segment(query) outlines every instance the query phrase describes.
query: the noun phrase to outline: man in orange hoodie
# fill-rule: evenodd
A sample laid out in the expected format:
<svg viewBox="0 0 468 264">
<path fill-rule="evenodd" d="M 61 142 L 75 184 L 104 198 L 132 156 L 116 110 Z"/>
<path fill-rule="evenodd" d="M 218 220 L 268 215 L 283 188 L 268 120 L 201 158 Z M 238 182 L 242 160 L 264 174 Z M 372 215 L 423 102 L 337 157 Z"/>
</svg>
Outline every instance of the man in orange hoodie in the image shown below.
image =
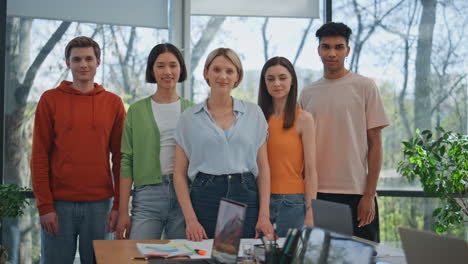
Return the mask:
<svg viewBox="0 0 468 264">
<path fill-rule="evenodd" d="M 41 235 L 41 263 L 54 264 L 74 263 L 78 238 L 81 263 L 95 263 L 92 240 L 97 239 L 106 239 L 106 233 L 114 232 L 118 214 L 120 159 L 120 145 L 125 113 L 122 101 L 118 96 L 104 90 L 102 86 L 94 83 L 94 77 L 100 62 L 100 47 L 93 39 L 86 37 L 77 37 L 69 42 L 65 50 L 66 64 L 72 74 L 73 82 L 63 81 L 57 88 L 46 91 L 41 97 L 36 109 L 33 139 L 31 169 L 34 193 L 36 197 L 42 230 Z M 112 168 L 109 161 L 110 154 L 112 154 Z"/>
</svg>

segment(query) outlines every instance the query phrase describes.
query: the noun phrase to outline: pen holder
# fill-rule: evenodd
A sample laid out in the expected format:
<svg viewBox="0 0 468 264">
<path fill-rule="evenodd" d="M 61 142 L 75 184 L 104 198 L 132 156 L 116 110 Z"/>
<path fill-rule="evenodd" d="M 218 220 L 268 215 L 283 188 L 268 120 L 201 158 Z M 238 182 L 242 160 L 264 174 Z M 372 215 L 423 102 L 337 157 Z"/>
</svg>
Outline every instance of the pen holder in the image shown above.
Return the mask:
<svg viewBox="0 0 468 264">
<path fill-rule="evenodd" d="M 267 250 L 266 250 L 264 245 L 260 244 L 258 245 L 254 245 L 254 257 L 259 261 L 266 264 L 279 264 L 281 259 L 281 255 L 282 249 L 276 245 L 271 245 L 271 247 Z"/>
<path fill-rule="evenodd" d="M 254 250 L 253 254 L 255 259 L 261 262 L 265 262 L 265 248 L 263 244 L 257 244 L 255 245 L 254 246 Z"/>
<path fill-rule="evenodd" d="M 291 264 L 294 256 L 294 252 L 291 252 L 287 253 L 281 252 L 279 255 L 277 264 Z"/>
</svg>

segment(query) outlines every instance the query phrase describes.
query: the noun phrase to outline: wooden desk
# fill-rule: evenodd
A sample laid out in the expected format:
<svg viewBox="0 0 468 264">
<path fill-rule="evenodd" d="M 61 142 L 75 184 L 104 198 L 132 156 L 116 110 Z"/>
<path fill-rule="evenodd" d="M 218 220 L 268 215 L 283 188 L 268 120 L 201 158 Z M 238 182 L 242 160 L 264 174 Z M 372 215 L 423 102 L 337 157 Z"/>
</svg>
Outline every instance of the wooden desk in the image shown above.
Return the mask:
<svg viewBox="0 0 468 264">
<path fill-rule="evenodd" d="M 96 258 L 97 264 L 147 264 L 149 261 L 141 260 L 132 260 L 133 257 L 142 256 L 136 247 L 136 243 L 159 243 L 163 244 L 169 242 L 166 240 L 94 240 L 93 245 Z"/>
<path fill-rule="evenodd" d="M 136 247 L 136 243 L 159 243 L 163 244 L 169 242 L 166 240 L 94 240 L 93 243 L 97 264 L 147 264 L 149 261 L 139 260 L 132 260 L 133 257 L 141 256 Z M 373 242 L 367 241 L 367 243 L 374 244 L 378 253 L 377 261 L 385 261 L 386 263 L 397 264 L 406 264 L 406 260 L 402 249 L 395 248 L 381 244 L 378 244 Z"/>
</svg>

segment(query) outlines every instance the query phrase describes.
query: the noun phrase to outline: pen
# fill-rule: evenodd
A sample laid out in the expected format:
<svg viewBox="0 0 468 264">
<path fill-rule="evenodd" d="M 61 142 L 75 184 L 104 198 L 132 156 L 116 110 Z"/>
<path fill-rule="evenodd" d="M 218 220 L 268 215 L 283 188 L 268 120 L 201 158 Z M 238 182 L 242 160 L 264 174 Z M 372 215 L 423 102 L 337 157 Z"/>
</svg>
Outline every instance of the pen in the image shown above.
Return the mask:
<svg viewBox="0 0 468 264">
<path fill-rule="evenodd" d="M 192 252 L 199 255 L 205 256 L 207 253 L 207 251 L 205 250 L 197 249 L 193 249 L 186 244 L 184 244 L 184 247 L 191 251 Z"/>
<path fill-rule="evenodd" d="M 283 253 L 280 259 L 280 260 L 279 264 L 281 264 L 285 263 L 286 260 L 292 245 L 292 244 L 296 237 L 296 235 L 298 231 L 297 229 L 293 229 L 289 237 L 285 242 L 282 253 Z"/>
<path fill-rule="evenodd" d="M 149 260 L 149 258 L 147 257 L 132 257 L 132 260 Z"/>
<path fill-rule="evenodd" d="M 145 248 L 152 249 L 156 250 L 156 247 L 152 246 L 145 246 Z"/>
<path fill-rule="evenodd" d="M 291 231 L 291 236 L 289 240 L 285 246 L 283 251 L 285 255 L 286 254 L 289 253 L 290 247 L 291 249 L 292 242 L 293 242 L 298 231 L 297 229 L 293 229 L 292 233 Z"/>
<path fill-rule="evenodd" d="M 276 229 L 277 228 L 276 221 L 273 225 L 273 239 L 276 241 L 278 239 Z"/>
<path fill-rule="evenodd" d="M 184 247 L 194 253 L 197 254 L 197 252 L 186 244 L 184 244 Z"/>
<path fill-rule="evenodd" d="M 193 249 L 195 250 L 197 254 L 204 256 L 207 254 L 207 251 L 199 249 Z"/>
</svg>

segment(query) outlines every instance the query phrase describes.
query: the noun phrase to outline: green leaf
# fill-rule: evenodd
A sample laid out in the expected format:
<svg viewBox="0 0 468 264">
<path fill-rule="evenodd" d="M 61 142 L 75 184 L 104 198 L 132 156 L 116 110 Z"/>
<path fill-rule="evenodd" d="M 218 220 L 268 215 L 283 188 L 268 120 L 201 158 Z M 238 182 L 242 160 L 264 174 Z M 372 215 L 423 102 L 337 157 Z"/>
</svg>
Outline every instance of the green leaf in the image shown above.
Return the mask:
<svg viewBox="0 0 468 264">
<path fill-rule="evenodd" d="M 411 143 L 404 141 L 402 143 L 406 148 L 411 149 L 413 145 Z"/>
<path fill-rule="evenodd" d="M 434 135 L 430 130 L 425 130 L 421 133 L 418 129 L 415 135 L 407 141 L 402 142 L 403 159 L 398 164 L 397 171 L 410 181 L 419 180 L 425 192 L 437 195 L 440 199 L 442 206 L 434 211 L 432 216 L 436 218 L 435 227 L 437 232 L 445 232 L 454 224 L 462 222 L 468 215 L 468 201 L 466 201 L 468 196 L 468 136 L 464 136 L 450 131 L 446 131 L 442 128 L 436 128 L 442 135 L 431 140 Z M 464 208 L 453 202 L 451 197 L 465 197 Z"/>
<path fill-rule="evenodd" d="M 26 207 L 29 203 L 26 198 L 24 191 L 30 190 L 28 188 L 20 187 L 14 184 L 10 184 L 6 185 L 0 185 L 0 218 L 22 216 Z"/>
</svg>

